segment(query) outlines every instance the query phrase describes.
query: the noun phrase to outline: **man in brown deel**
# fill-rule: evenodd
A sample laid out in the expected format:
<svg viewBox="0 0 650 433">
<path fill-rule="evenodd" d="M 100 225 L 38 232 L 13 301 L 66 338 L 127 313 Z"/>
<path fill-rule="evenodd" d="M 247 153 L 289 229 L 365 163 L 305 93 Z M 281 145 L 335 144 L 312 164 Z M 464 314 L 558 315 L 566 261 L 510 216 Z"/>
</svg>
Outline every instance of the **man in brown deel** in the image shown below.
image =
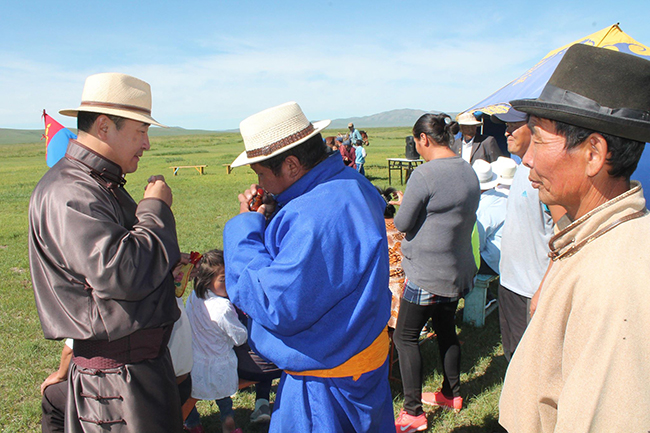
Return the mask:
<svg viewBox="0 0 650 433">
<path fill-rule="evenodd" d="M 62 110 L 60 114 L 78 117 L 78 140 L 71 140 L 65 156 L 44 175 L 32 194 L 29 209 L 30 236 L 29 241 L 30 264 L 36 303 L 45 339 L 72 338 L 74 351 L 68 379 L 68 400 L 66 406 L 65 431 L 73 433 L 108 429 L 113 432 L 179 432 L 182 428 L 180 401 L 167 344 L 173 323 L 181 316 L 175 300 L 172 269 L 180 259 L 174 217 L 171 210 L 172 193 L 162 176 L 152 176 L 144 192 L 144 198 L 137 204 L 124 188 L 125 174 L 134 172 L 144 151 L 149 149 L 148 130 L 150 124 L 162 126 L 151 117 L 151 90 L 146 82 L 124 74 L 104 73 L 90 76 L 86 79 L 80 107 L 70 110 Z"/>
</svg>

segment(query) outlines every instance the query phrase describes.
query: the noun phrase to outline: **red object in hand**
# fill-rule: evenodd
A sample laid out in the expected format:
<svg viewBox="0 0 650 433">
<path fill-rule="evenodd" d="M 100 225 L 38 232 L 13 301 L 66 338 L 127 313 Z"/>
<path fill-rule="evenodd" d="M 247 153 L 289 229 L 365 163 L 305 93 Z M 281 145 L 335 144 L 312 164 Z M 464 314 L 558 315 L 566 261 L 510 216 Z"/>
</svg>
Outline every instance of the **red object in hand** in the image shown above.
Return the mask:
<svg viewBox="0 0 650 433">
<path fill-rule="evenodd" d="M 183 294 L 188 283 L 191 271 L 198 263 L 202 257 L 202 254 L 192 251 L 190 255 L 189 263 L 182 266 L 181 270 L 175 278 L 174 285 L 175 283 L 175 291 L 176 297 L 180 298 Z"/>
<path fill-rule="evenodd" d="M 253 197 L 249 202 L 249 210 L 253 211 L 257 211 L 258 209 L 262 204 L 264 194 L 264 190 L 262 188 L 258 188 L 256 193 Z"/>
</svg>

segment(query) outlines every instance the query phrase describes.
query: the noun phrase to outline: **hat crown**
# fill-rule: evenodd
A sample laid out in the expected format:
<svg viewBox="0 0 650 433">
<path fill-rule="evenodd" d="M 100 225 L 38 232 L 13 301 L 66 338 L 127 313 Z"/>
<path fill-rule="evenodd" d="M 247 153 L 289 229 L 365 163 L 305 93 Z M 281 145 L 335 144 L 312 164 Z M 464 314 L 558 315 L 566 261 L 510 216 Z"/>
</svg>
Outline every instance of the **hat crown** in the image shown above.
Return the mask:
<svg viewBox="0 0 650 433">
<path fill-rule="evenodd" d="M 82 93 L 82 100 L 79 107 L 72 109 L 63 109 L 58 112 L 66 116 L 77 117 L 79 112 L 87 112 L 118 116 L 124 118 L 164 127 L 166 127 L 151 117 L 152 98 L 150 85 L 144 81 L 129 75 L 111 72 L 91 75 L 86 79 Z"/>
<path fill-rule="evenodd" d="M 535 99 L 524 99 L 509 101 L 514 108 L 532 115 L 640 142 L 650 142 L 650 61 L 634 55 L 622 53 L 612 49 L 595 47 L 583 44 L 573 44 L 566 52 L 539 97 Z"/>
<path fill-rule="evenodd" d="M 288 102 L 277 106 L 264 110 L 249 117 L 240 122 L 240 132 L 244 141 L 245 149 L 249 151 L 269 146 L 284 139 L 289 139 L 302 131 L 308 130 L 312 124 L 306 117 L 300 107 L 296 102 Z"/>
<path fill-rule="evenodd" d="M 466 113 L 462 113 L 458 116 L 458 120 L 457 120 L 459 125 L 478 125 L 482 124 L 482 121 L 477 120 L 473 113 L 471 112 L 464 112 Z"/>
<path fill-rule="evenodd" d="M 264 110 L 249 117 L 240 122 L 240 132 L 244 141 L 245 151 L 236 158 L 230 167 L 237 167 L 242 165 L 256 163 L 271 158 L 299 145 L 320 133 L 325 128 L 330 124 L 330 120 L 323 120 L 312 123 L 307 119 L 299 105 L 292 101 Z"/>
<path fill-rule="evenodd" d="M 505 157 L 498 157 L 498 159 L 492 163 L 493 172 L 503 179 L 513 179 L 515 174 L 517 169 L 517 165 L 515 161 L 511 158 Z"/>
<path fill-rule="evenodd" d="M 476 173 L 480 183 L 485 183 L 494 180 L 494 174 L 490 163 L 486 161 L 481 159 L 477 159 L 472 166 L 472 167 Z"/>
<path fill-rule="evenodd" d="M 599 48 L 583 44 L 575 44 L 568 49 L 547 84 L 591 99 L 602 106 L 613 108 L 620 108 L 624 107 L 641 110 L 650 110 L 650 61 L 636 56 L 604 48 Z"/>
<path fill-rule="evenodd" d="M 121 105 L 126 105 L 140 108 L 151 112 L 152 102 L 151 89 L 149 84 L 135 77 L 119 73 L 102 73 L 89 76 L 86 80 L 82 94 L 82 104 L 90 102 Z"/>
</svg>

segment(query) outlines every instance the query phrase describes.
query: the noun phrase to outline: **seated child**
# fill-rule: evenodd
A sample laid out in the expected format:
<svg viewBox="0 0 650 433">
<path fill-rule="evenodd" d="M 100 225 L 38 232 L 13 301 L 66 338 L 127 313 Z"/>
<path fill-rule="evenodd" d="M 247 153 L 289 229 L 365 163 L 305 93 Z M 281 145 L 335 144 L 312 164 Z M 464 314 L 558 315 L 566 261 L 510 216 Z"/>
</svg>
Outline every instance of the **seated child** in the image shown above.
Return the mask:
<svg viewBox="0 0 650 433">
<path fill-rule="evenodd" d="M 225 273 L 223 252 L 217 249 L 206 252 L 199 263 L 193 291 L 187 300 L 186 309 L 192 328 L 192 340 L 194 364 L 192 371 L 192 400 L 215 400 L 220 410 L 223 432 L 235 432 L 235 423 L 231 396 L 238 390 L 237 357 L 232 346 L 239 346 L 247 341 L 247 330 L 239 320 L 235 308 L 228 298 L 225 285 Z M 186 428 L 191 431 L 201 431 L 198 414 L 195 410 L 186 420 Z"/>
</svg>

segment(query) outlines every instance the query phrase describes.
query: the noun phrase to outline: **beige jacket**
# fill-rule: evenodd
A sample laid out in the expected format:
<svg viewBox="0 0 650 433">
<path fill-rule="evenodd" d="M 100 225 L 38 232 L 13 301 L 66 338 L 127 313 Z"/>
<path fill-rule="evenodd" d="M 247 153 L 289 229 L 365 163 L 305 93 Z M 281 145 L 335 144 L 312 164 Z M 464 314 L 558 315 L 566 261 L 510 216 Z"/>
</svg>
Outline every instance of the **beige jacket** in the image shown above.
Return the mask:
<svg viewBox="0 0 650 433">
<path fill-rule="evenodd" d="M 634 181 L 632 189 L 573 222 L 565 217 L 558 222 L 558 233 L 549 241 L 553 263 L 543 283 L 538 308 L 509 365 L 500 401 L 500 422 L 510 433 L 527 432 L 650 432 L 650 222 L 640 184 Z"/>
</svg>

